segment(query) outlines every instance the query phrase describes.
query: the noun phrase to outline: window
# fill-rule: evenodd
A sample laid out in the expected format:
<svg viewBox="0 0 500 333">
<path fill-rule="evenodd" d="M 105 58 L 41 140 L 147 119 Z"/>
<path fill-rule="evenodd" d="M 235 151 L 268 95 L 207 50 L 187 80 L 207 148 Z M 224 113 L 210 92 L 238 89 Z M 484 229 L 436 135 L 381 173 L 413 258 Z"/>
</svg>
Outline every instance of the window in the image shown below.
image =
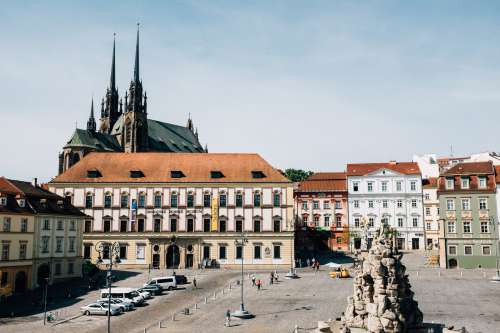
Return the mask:
<svg viewBox="0 0 500 333">
<path fill-rule="evenodd" d="M 324 216 L 324 225 L 325 227 L 329 227 L 330 225 L 330 216 Z"/>
<path fill-rule="evenodd" d="M 339 244 L 343 243 L 343 238 L 341 237 L 337 237 L 336 240 L 337 244 Z"/>
<path fill-rule="evenodd" d="M 260 207 L 261 203 L 261 196 L 259 192 L 255 192 L 254 195 L 254 207 Z"/>
<path fill-rule="evenodd" d="M 170 174 L 171 178 L 181 178 L 185 177 L 185 176 L 181 170 L 171 170 Z"/>
<path fill-rule="evenodd" d="M 313 201 L 313 209 L 319 209 L 319 202 L 317 201 Z"/>
<path fill-rule="evenodd" d="M 226 254 L 226 246 L 219 246 L 219 259 L 223 260 L 227 259 Z"/>
<path fill-rule="evenodd" d="M 102 255 L 102 259 L 110 259 L 110 245 L 108 244 L 104 244 L 103 247 Z"/>
<path fill-rule="evenodd" d="M 154 208 L 161 208 L 162 204 L 162 195 L 160 193 L 156 193 L 154 197 Z"/>
<path fill-rule="evenodd" d="M 144 208 L 145 206 L 146 198 L 145 194 L 141 193 L 140 195 L 139 193 L 138 202 L 138 208 Z"/>
<path fill-rule="evenodd" d="M 10 232 L 11 230 L 11 218 L 9 217 L 4 217 L 3 226 L 3 232 Z"/>
<path fill-rule="evenodd" d="M 259 179 L 264 178 L 267 176 L 261 171 L 257 170 L 255 171 L 251 171 L 252 177 L 255 179 Z"/>
<path fill-rule="evenodd" d="M 403 219 L 402 217 L 398 217 L 397 220 L 398 227 L 403 227 Z"/>
<path fill-rule="evenodd" d="M 480 229 L 481 233 L 489 233 L 489 226 L 488 222 L 484 221 L 481 221 L 480 224 Z"/>
<path fill-rule="evenodd" d="M 83 258 L 86 259 L 90 259 L 91 257 L 91 245 L 85 244 L 84 247 L 83 254 Z"/>
<path fill-rule="evenodd" d="M 304 215 L 303 216 L 303 222 L 306 223 L 308 222 L 308 215 L 306 214 Z"/>
<path fill-rule="evenodd" d="M 463 232 L 466 233 L 471 233 L 471 222 L 469 221 L 464 221 L 463 224 Z"/>
<path fill-rule="evenodd" d="M 470 211 L 470 200 L 468 199 L 462 199 L 461 202 L 462 206 L 462 210 L 468 211 L 469 209 Z"/>
<path fill-rule="evenodd" d="M 61 253 L 63 250 L 63 237 L 56 237 L 56 248 L 55 252 L 57 253 Z"/>
<path fill-rule="evenodd" d="M 456 231 L 455 222 L 451 221 L 448 221 L 447 225 L 448 227 L 448 233 L 456 233 Z"/>
<path fill-rule="evenodd" d="M 124 194 L 121 195 L 121 197 L 120 204 L 121 208 L 128 208 L 129 202 L 128 204 L 129 199 L 128 201 L 128 195 L 124 193 Z"/>
<path fill-rule="evenodd" d="M 340 216 L 336 216 L 336 227 L 338 228 L 342 227 L 342 217 Z"/>
<path fill-rule="evenodd" d="M 21 232 L 27 232 L 28 230 L 28 220 L 27 218 L 23 218 L 21 221 Z"/>
<path fill-rule="evenodd" d="M 156 218 L 155 220 L 154 218 L 154 224 L 153 226 L 154 232 L 160 232 L 161 230 L 161 219 Z"/>
<path fill-rule="evenodd" d="M 176 208 L 174 207 L 178 207 L 178 197 L 177 193 L 173 193 L 171 194 L 170 203 L 171 207 Z"/>
<path fill-rule="evenodd" d="M 411 207 L 413 208 L 417 208 L 417 201 L 416 199 L 412 199 L 411 202 Z"/>
<path fill-rule="evenodd" d="M 68 246 L 68 251 L 72 253 L 75 252 L 75 237 L 69 237 L 68 240 L 69 241 Z"/>
<path fill-rule="evenodd" d="M 387 181 L 383 181 L 382 183 L 381 181 L 381 191 L 383 192 L 387 192 L 387 183 L 388 185 Z"/>
<path fill-rule="evenodd" d="M 243 196 L 241 192 L 237 192 L 239 193 L 236 193 L 236 207 L 243 207 Z"/>
<path fill-rule="evenodd" d="M 281 197 L 280 193 L 276 192 L 275 191 L 273 198 L 273 206 L 276 207 L 280 207 L 281 201 Z"/>
<path fill-rule="evenodd" d="M 487 256 L 491 255 L 491 247 L 489 246 L 483 246 L 482 249 L 482 255 L 489 255 Z"/>
<path fill-rule="evenodd" d="M 425 200 L 430 200 L 430 194 L 429 193 L 425 193 Z"/>
<path fill-rule="evenodd" d="M 5 206 L 7 203 L 7 198 L 5 197 L 0 197 L 0 205 Z"/>
<path fill-rule="evenodd" d="M 143 218 L 139 218 L 141 219 L 138 219 L 137 227 L 137 231 L 140 232 L 144 232 L 145 230 L 145 223 Z"/>
<path fill-rule="evenodd" d="M 84 232 L 86 233 L 90 233 L 92 228 L 91 229 L 92 223 L 90 220 L 85 220 L 84 225 Z"/>
<path fill-rule="evenodd" d="M 120 232 L 127 232 L 127 220 L 120 220 Z"/>
<path fill-rule="evenodd" d="M 341 209 L 342 207 L 342 202 L 340 201 L 335 201 L 335 209 Z"/>
<path fill-rule="evenodd" d="M 236 259 L 242 259 L 243 257 L 243 247 L 241 246 L 236 246 Z"/>
<path fill-rule="evenodd" d="M 141 244 L 142 245 L 137 245 L 136 250 L 136 259 L 140 260 L 144 260 L 145 258 L 145 246 Z"/>
<path fill-rule="evenodd" d="M 327 201 L 323 201 L 323 209 L 328 209 L 330 208 L 330 204 L 329 204 L 330 202 L 326 200 Z"/>
<path fill-rule="evenodd" d="M 450 210 L 455 210 L 455 203 L 454 199 L 448 199 L 446 200 L 447 206 L 447 210 L 452 211 Z"/>
<path fill-rule="evenodd" d="M 227 230 L 227 221 L 225 219 L 221 219 L 220 221 L 219 219 L 219 232 L 226 232 Z"/>
<path fill-rule="evenodd" d="M 57 276 L 61 275 L 61 267 L 62 269 L 61 263 L 56 263 L 55 266 L 55 273 L 53 273 Z"/>
<path fill-rule="evenodd" d="M 226 207 L 227 205 L 227 198 L 226 194 L 220 194 L 219 199 L 219 206 L 222 207 Z"/>
<path fill-rule="evenodd" d="M 471 245 L 465 245 L 464 248 L 464 255 L 471 255 L 473 254 L 473 250 Z"/>
<path fill-rule="evenodd" d="M 383 200 L 382 203 L 383 208 L 388 208 L 388 200 Z"/>
<path fill-rule="evenodd" d="M 261 259 L 261 246 L 259 245 L 255 245 L 254 248 L 254 259 Z"/>
<path fill-rule="evenodd" d="M 281 246 L 279 245 L 274 245 L 273 248 L 273 259 L 281 259 Z"/>
<path fill-rule="evenodd" d="M 448 246 L 448 254 L 451 255 L 456 255 L 457 253 L 457 249 L 455 245 L 452 245 Z"/>
<path fill-rule="evenodd" d="M 417 189 L 417 182 L 415 181 L 411 181 L 410 184 L 410 190 L 412 191 L 416 191 Z"/>
<path fill-rule="evenodd" d="M 69 262 L 68 265 L 68 274 L 74 274 L 74 264 L 73 262 Z"/>
<path fill-rule="evenodd" d="M 313 218 L 314 224 L 315 226 L 319 226 L 320 215 L 319 217 L 319 215 L 315 215 Z"/>
<path fill-rule="evenodd" d="M 127 257 L 127 245 L 123 244 L 120 244 L 119 251 L 119 258 L 122 259 L 126 259 Z"/>
<path fill-rule="evenodd" d="M 369 219 L 368 225 L 369 227 L 373 227 L 374 225 L 374 219 L 375 218 L 371 217 Z"/>
<path fill-rule="evenodd" d="M 74 220 L 71 220 L 70 222 L 70 226 L 69 230 L 71 231 L 75 231 L 76 229 L 76 224 Z"/>
<path fill-rule="evenodd" d="M 211 195 L 207 193 L 205 195 L 204 193 L 203 200 L 203 206 L 206 208 L 210 208 L 211 206 Z"/>
<path fill-rule="evenodd" d="M 367 183 L 367 191 L 369 192 L 373 192 L 373 181 L 372 183 L 371 181 Z"/>
<path fill-rule="evenodd" d="M 175 218 L 171 218 L 170 221 L 170 231 L 172 232 L 176 232 L 177 230 L 177 219 Z"/>
<path fill-rule="evenodd" d="M 89 192 L 86 196 L 85 203 L 85 208 L 89 209 L 93 207 L 93 195 L 90 193 Z"/>
<path fill-rule="evenodd" d="M 203 247 L 203 259 L 209 259 L 210 257 L 210 246 L 206 245 L 204 246 Z"/>
<path fill-rule="evenodd" d="M 64 230 L 63 222 L 62 220 L 58 220 L 57 223 L 57 230 Z"/>
<path fill-rule="evenodd" d="M 487 178 L 485 177 L 478 177 L 479 181 L 479 188 L 483 189 L 487 187 Z"/>
<path fill-rule="evenodd" d="M 203 231 L 206 232 L 210 232 L 211 223 L 209 222 L 211 222 L 210 218 L 204 218 L 203 223 Z"/>
<path fill-rule="evenodd" d="M 369 200 L 368 203 L 368 207 L 370 208 L 374 208 L 374 201 L 373 200 Z"/>
<path fill-rule="evenodd" d="M 413 217 L 412 220 L 413 225 L 414 229 L 416 227 L 418 227 L 418 217 Z"/>
<path fill-rule="evenodd" d="M 454 179 L 452 178 L 446 178 L 446 183 L 445 188 L 448 190 L 453 190 L 454 188 Z"/>
<path fill-rule="evenodd" d="M 19 259 L 23 260 L 26 259 L 27 245 L 27 243 L 25 242 L 20 242 L 19 247 Z"/>
<path fill-rule="evenodd" d="M 354 208 L 359 208 L 359 200 L 354 200 L 353 203 Z"/>
<path fill-rule="evenodd" d="M 440 215 L 440 207 L 437 207 L 437 215 Z"/>
<path fill-rule="evenodd" d="M 9 260 L 10 243 L 3 243 L 2 246 L 2 261 L 6 261 Z"/>
<path fill-rule="evenodd" d="M 41 252 L 44 253 L 48 253 L 49 251 L 49 240 L 50 240 L 49 236 L 42 236 L 41 243 Z"/>
<path fill-rule="evenodd" d="M 187 207 L 189 208 L 193 208 L 194 206 L 194 195 L 191 193 L 190 192 L 187 196 Z"/>
<path fill-rule="evenodd" d="M 427 216 L 431 215 L 431 211 L 430 207 L 426 207 L 425 209 L 425 213 Z"/>
<path fill-rule="evenodd" d="M 402 192 L 402 183 L 401 181 L 397 181 L 396 184 L 396 191 L 400 192 L 401 190 Z"/>
<path fill-rule="evenodd" d="M 235 228 L 236 230 L 234 231 L 238 232 L 242 232 L 243 230 L 243 221 L 241 219 L 237 219 L 235 223 L 236 224 Z"/>
<path fill-rule="evenodd" d="M 281 232 L 281 221 L 280 219 L 276 219 L 274 220 L 273 221 L 273 231 L 276 232 Z"/>
<path fill-rule="evenodd" d="M 194 232 L 194 219 L 192 218 L 188 218 L 187 221 L 187 232 Z"/>
<path fill-rule="evenodd" d="M 252 231 L 257 232 L 261 232 L 261 223 L 260 219 L 255 219 L 253 225 L 254 223 L 254 230 Z"/>
<path fill-rule="evenodd" d="M 43 223 L 43 230 L 50 230 L 50 221 L 51 220 L 45 219 Z"/>
<path fill-rule="evenodd" d="M 107 193 L 106 193 L 104 197 L 104 208 L 111 208 L 112 204 L 112 198 L 111 194 Z"/>
<path fill-rule="evenodd" d="M 482 210 L 486 210 L 487 208 L 487 199 L 485 198 L 479 198 L 479 209 Z"/>
<path fill-rule="evenodd" d="M 461 179 L 461 188 L 464 189 L 469 189 L 469 178 L 463 177 Z"/>
<path fill-rule="evenodd" d="M 432 223 L 428 222 L 426 224 L 426 230 L 431 230 L 431 224 Z"/>
<path fill-rule="evenodd" d="M 107 219 L 105 220 L 104 221 L 104 232 L 110 232 L 111 230 L 111 220 Z"/>
<path fill-rule="evenodd" d="M 8 272 L 4 271 L 3 271 L 1 275 L 0 283 L 0 287 L 5 287 L 7 285 L 8 281 Z"/>
<path fill-rule="evenodd" d="M 360 218 L 354 218 L 354 226 L 357 228 L 359 228 L 360 224 Z"/>
<path fill-rule="evenodd" d="M 359 182 L 356 181 L 352 183 L 353 185 L 353 192 L 358 192 L 359 190 Z"/>
<path fill-rule="evenodd" d="M 302 208 L 303 210 L 307 210 L 308 208 L 308 206 L 307 201 L 303 201 L 302 204 Z"/>
</svg>

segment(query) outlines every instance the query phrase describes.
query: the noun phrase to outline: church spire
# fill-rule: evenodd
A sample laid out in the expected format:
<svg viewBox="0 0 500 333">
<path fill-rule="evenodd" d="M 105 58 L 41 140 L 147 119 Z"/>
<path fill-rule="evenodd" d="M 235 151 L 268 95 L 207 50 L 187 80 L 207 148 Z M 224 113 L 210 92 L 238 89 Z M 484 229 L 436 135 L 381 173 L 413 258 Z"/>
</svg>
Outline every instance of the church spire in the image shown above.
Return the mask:
<svg viewBox="0 0 500 333">
<path fill-rule="evenodd" d="M 113 43 L 112 62 L 111 68 L 110 83 L 110 89 L 112 92 L 116 90 L 116 86 L 115 69 L 115 45 L 116 33 L 114 33 Z"/>
<path fill-rule="evenodd" d="M 139 83 L 140 79 L 139 72 L 139 23 L 137 23 L 137 30 L 136 49 L 135 57 L 134 74 L 134 81 L 136 84 Z"/>
<path fill-rule="evenodd" d="M 96 123 L 94 115 L 94 104 L 93 99 L 92 97 L 90 116 L 87 122 L 87 131 L 92 132 L 92 133 L 96 131 Z"/>
</svg>

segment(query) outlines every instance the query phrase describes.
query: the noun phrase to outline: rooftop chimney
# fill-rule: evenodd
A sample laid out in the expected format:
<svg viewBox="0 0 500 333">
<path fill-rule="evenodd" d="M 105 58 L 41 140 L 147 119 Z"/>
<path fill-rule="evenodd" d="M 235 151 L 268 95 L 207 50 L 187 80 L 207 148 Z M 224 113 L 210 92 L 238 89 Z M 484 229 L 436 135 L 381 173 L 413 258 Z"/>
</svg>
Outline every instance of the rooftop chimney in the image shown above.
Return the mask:
<svg viewBox="0 0 500 333">
<path fill-rule="evenodd" d="M 33 186 L 38 187 L 38 181 L 36 177 L 34 178 L 33 179 L 33 183 L 32 181 Z"/>
</svg>

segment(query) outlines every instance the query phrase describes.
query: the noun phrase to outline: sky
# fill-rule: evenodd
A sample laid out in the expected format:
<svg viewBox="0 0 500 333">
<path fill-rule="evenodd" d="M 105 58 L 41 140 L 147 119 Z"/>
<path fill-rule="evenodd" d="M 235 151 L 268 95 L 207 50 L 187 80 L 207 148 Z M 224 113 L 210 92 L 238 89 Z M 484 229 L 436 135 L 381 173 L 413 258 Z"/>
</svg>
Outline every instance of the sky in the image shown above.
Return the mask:
<svg viewBox="0 0 500 333">
<path fill-rule="evenodd" d="M 317 171 L 341 171 L 350 162 L 409 161 L 414 154 L 462 155 L 482 151 L 498 151 L 498 131 L 500 120 L 500 1 L 206 1 L 11 1 L 3 3 L 0 10 L 0 140 L 3 154 L 0 160 L 0 175 L 17 179 L 48 181 L 58 173 L 58 154 L 77 126 L 85 129 L 92 97 L 99 104 L 109 83 L 113 33 L 116 33 L 116 63 L 119 94 L 123 96 L 133 75 L 136 23 L 140 22 L 141 77 L 148 96 L 149 118 L 184 125 L 190 113 L 199 130 L 200 140 L 212 152 L 257 152 L 277 168 L 299 168 Z"/>
</svg>

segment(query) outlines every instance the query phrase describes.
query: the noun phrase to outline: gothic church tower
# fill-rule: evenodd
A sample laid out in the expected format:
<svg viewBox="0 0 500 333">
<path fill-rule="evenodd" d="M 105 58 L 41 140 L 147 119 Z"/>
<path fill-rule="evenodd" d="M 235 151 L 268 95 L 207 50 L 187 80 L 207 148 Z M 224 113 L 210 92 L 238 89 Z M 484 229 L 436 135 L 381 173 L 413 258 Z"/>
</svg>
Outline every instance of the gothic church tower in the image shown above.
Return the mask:
<svg viewBox="0 0 500 333">
<path fill-rule="evenodd" d="M 121 110 L 118 109 L 119 104 L 119 100 L 118 91 L 116 86 L 115 69 L 115 37 L 113 43 L 113 49 L 111 71 L 110 84 L 106 92 L 106 95 L 101 104 L 100 133 L 110 134 L 114 125 L 118 119 L 121 114 Z"/>
</svg>

